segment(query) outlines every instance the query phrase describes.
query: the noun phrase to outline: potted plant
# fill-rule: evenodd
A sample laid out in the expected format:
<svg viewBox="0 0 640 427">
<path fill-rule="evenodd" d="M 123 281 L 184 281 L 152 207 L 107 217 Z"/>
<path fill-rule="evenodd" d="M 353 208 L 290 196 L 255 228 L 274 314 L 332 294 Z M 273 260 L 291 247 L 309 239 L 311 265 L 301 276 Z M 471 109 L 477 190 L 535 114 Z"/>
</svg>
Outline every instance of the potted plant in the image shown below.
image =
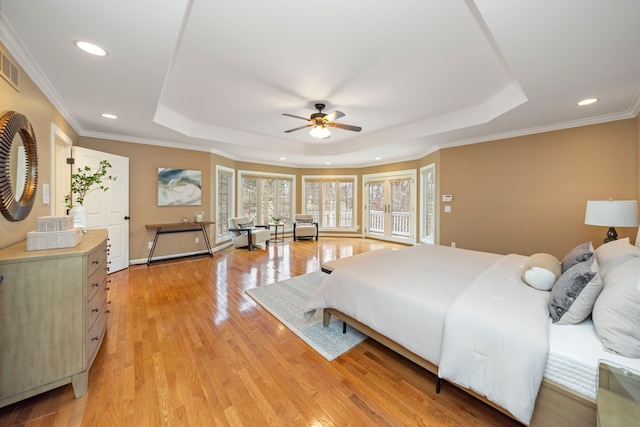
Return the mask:
<svg viewBox="0 0 640 427">
<path fill-rule="evenodd" d="M 275 224 L 280 224 L 281 222 L 281 217 L 276 216 L 272 216 L 272 219 Z"/>
<path fill-rule="evenodd" d="M 69 194 L 65 196 L 65 204 L 70 214 L 74 216 L 74 226 L 80 226 L 85 230 L 87 229 L 88 215 L 88 211 L 83 205 L 84 199 L 89 192 L 99 189 L 105 191 L 109 188 L 103 184 L 103 180 L 115 180 L 116 178 L 107 174 L 111 164 L 106 160 L 102 160 L 95 171 L 88 166 L 79 169 L 71 177 L 71 190 Z"/>
</svg>

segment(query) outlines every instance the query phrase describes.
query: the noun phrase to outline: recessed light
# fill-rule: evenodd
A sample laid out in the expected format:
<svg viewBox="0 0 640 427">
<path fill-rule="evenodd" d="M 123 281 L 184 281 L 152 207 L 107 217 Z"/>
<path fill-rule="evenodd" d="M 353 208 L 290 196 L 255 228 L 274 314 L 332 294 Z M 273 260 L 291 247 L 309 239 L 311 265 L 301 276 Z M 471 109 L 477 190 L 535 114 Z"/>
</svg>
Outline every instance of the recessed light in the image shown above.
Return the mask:
<svg viewBox="0 0 640 427">
<path fill-rule="evenodd" d="M 375 157 L 375 160 L 381 160 L 381 157 Z"/>
<path fill-rule="evenodd" d="M 117 119 L 118 117 L 118 116 L 113 114 L 107 113 L 102 113 L 101 116 L 105 118 L 112 119 Z"/>
<path fill-rule="evenodd" d="M 287 159 L 284 157 L 280 157 L 280 160 L 284 160 L 283 161 Z"/>
<path fill-rule="evenodd" d="M 581 100 L 576 104 L 579 106 L 584 106 L 592 104 L 598 101 L 600 99 L 598 98 L 589 98 Z"/>
<path fill-rule="evenodd" d="M 330 162 L 325 162 L 326 165 L 330 165 L 332 163 Z"/>
<path fill-rule="evenodd" d="M 107 52 L 105 50 L 98 46 L 94 44 L 88 42 L 80 41 L 74 41 L 74 45 L 85 52 L 96 56 L 107 56 Z"/>
</svg>

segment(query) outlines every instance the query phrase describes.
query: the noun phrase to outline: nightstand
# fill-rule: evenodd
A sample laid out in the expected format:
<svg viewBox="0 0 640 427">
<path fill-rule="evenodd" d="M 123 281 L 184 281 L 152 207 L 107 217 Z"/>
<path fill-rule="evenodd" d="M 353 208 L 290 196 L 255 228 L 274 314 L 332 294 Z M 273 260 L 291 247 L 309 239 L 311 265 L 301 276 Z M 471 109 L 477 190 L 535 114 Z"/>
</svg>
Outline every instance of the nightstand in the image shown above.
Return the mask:
<svg viewBox="0 0 640 427">
<path fill-rule="evenodd" d="M 602 427 L 611 427 L 636 426 L 640 425 L 640 372 L 625 367 L 605 360 L 600 360 L 598 374 L 597 401 L 597 426 Z"/>
</svg>

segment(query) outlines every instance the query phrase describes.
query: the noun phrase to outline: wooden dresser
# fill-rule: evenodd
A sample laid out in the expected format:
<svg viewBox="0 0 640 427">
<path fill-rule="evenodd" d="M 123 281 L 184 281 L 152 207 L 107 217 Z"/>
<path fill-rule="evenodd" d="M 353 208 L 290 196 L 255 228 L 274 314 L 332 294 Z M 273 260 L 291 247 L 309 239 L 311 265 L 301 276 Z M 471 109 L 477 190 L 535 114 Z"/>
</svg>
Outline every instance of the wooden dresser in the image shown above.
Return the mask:
<svg viewBox="0 0 640 427">
<path fill-rule="evenodd" d="M 107 229 L 88 230 L 78 245 L 72 248 L 34 251 L 26 251 L 26 240 L 0 251 L 0 371 L 0 408 L 7 405 L 71 382 L 76 398 L 86 394 L 88 387 L 88 372 L 104 338 L 108 311 L 107 260 Z"/>
</svg>

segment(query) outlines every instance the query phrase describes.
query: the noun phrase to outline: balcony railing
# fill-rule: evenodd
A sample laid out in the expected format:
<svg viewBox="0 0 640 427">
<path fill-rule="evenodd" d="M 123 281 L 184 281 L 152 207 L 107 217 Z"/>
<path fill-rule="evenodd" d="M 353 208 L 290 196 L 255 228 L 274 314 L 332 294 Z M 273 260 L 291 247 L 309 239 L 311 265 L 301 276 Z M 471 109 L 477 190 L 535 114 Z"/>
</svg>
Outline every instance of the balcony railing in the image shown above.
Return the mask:
<svg viewBox="0 0 640 427">
<path fill-rule="evenodd" d="M 392 236 L 405 237 L 410 237 L 411 227 L 410 221 L 411 217 L 409 212 L 392 212 L 391 217 L 391 232 Z M 369 230 L 373 233 L 384 233 L 384 229 L 385 211 L 375 211 L 371 210 L 369 216 Z"/>
<path fill-rule="evenodd" d="M 411 217 L 410 212 L 393 212 L 391 215 L 391 230 L 392 236 L 401 237 L 410 237 L 411 233 Z M 340 214 L 340 220 L 338 225 L 336 211 L 323 211 L 321 220 L 319 223 L 321 227 L 332 228 L 348 228 L 353 227 L 353 221 L 352 212 L 344 212 Z M 369 211 L 369 231 L 373 233 L 384 233 L 384 229 L 385 211 Z M 313 214 L 315 219 L 319 217 L 319 212 L 315 211 L 307 211 L 308 214 Z"/>
</svg>

